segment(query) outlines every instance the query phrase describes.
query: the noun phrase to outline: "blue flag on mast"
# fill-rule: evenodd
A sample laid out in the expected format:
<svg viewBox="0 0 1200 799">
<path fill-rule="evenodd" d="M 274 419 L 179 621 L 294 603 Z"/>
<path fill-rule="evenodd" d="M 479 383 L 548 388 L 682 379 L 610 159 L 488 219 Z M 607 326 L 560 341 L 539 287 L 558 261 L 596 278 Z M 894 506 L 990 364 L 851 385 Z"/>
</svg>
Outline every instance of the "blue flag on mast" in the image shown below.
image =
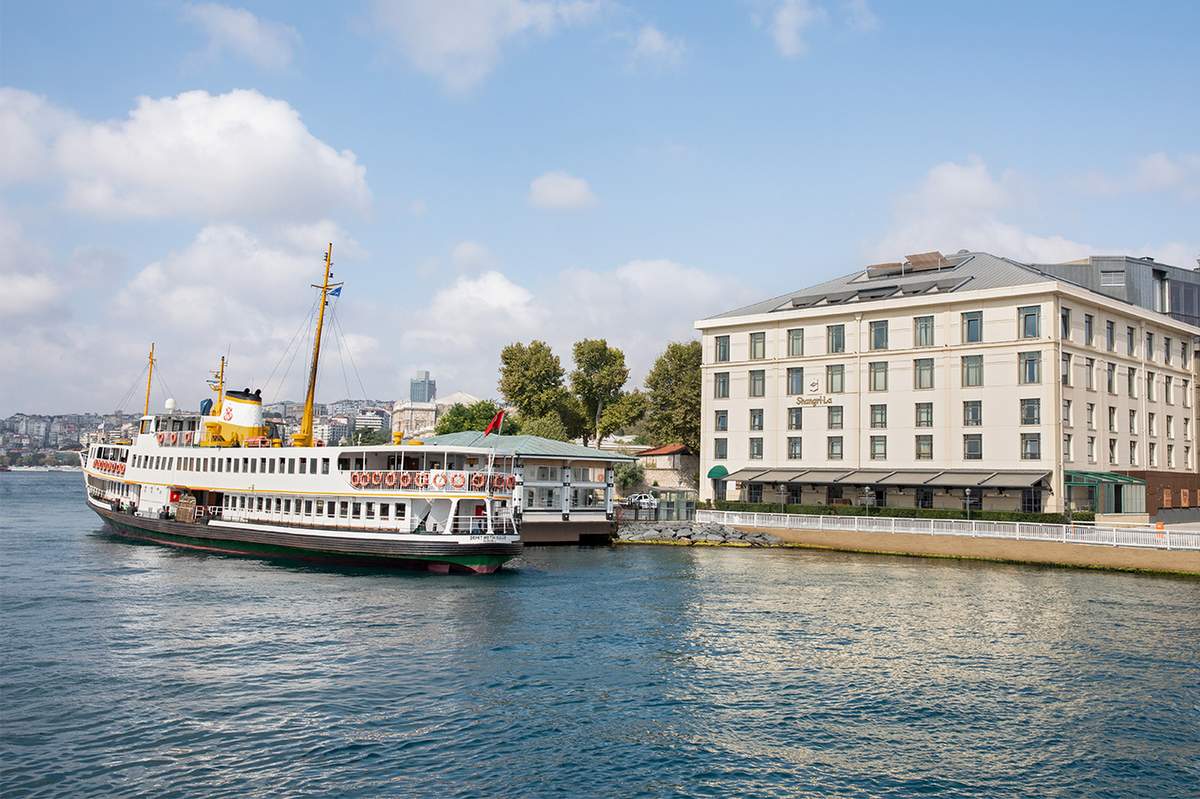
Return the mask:
<svg viewBox="0 0 1200 799">
<path fill-rule="evenodd" d="M 328 296 L 332 297 L 336 297 L 340 296 L 341 291 L 342 287 L 338 286 L 328 292 Z"/>
</svg>

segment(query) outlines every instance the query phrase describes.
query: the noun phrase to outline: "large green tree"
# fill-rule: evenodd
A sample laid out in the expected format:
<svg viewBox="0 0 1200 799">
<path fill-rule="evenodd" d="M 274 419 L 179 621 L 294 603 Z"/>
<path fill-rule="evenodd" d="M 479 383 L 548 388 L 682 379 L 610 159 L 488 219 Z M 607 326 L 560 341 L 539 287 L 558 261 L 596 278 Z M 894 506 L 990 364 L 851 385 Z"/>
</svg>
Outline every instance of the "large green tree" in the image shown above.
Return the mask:
<svg viewBox="0 0 1200 799">
<path fill-rule="evenodd" d="M 564 371 L 559 359 L 544 341 L 534 340 L 527 345 L 519 342 L 504 347 L 501 353 L 499 389 L 505 401 L 528 418 L 539 417 L 558 410 L 566 393 L 563 384 Z"/>
<path fill-rule="evenodd" d="M 451 406 L 438 418 L 435 429 L 437 435 L 467 431 L 483 431 L 500 410 L 500 404 L 490 400 L 482 400 L 468 405 L 459 403 Z M 519 424 L 507 413 L 502 424 L 501 434 L 512 435 L 518 432 Z"/>
<path fill-rule="evenodd" d="M 391 432 L 384 430 L 373 430 L 365 428 L 355 430 L 350 439 L 351 444 L 368 446 L 388 444 L 391 443 Z"/>
<path fill-rule="evenodd" d="M 596 435 L 596 446 L 600 446 L 604 438 L 615 433 L 627 433 L 643 420 L 647 410 L 648 404 L 647 396 L 643 393 L 635 390 L 621 395 L 603 409 Z"/>
<path fill-rule="evenodd" d="M 606 339 L 585 339 L 575 343 L 573 353 L 575 368 L 570 374 L 571 390 L 581 404 L 587 423 L 582 433 L 583 442 L 586 446 L 593 435 L 599 440 L 603 410 L 618 399 L 629 375 L 623 352 L 619 349 L 608 345 Z"/>
<path fill-rule="evenodd" d="M 656 444 L 682 443 L 693 452 L 700 452 L 701 382 L 702 348 L 699 341 L 682 343 L 670 343 L 663 354 L 659 356 L 646 379 L 647 405 L 644 427 Z"/>
<path fill-rule="evenodd" d="M 560 415 L 556 412 L 551 412 L 539 417 L 522 417 L 522 430 L 524 434 L 562 441 L 568 441 L 572 437 L 569 432 Z"/>
</svg>

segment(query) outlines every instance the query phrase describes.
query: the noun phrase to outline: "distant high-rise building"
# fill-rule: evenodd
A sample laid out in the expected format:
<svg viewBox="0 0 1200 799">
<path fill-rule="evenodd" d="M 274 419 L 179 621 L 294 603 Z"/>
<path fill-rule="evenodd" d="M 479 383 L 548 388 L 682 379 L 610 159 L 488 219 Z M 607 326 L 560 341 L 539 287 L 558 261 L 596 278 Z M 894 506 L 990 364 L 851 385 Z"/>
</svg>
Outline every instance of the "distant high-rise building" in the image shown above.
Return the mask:
<svg viewBox="0 0 1200 799">
<path fill-rule="evenodd" d="M 410 402 L 433 402 L 436 398 L 436 381 L 431 378 L 429 371 L 420 371 L 415 377 L 410 380 Z"/>
</svg>

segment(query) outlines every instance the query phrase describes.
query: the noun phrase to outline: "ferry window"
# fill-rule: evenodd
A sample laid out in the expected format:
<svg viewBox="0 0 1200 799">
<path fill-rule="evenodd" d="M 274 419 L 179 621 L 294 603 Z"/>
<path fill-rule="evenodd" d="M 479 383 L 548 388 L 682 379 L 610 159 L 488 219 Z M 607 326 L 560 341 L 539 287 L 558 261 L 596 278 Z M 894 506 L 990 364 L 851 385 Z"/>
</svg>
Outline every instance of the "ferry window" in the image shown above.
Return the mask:
<svg viewBox="0 0 1200 799">
<path fill-rule="evenodd" d="M 275 472 L 275 463 L 274 459 L 271 459 L 268 464 L 269 469 L 269 473 L 274 474 Z"/>
<path fill-rule="evenodd" d="M 362 510 L 361 503 L 355 502 L 352 505 L 352 518 L 360 518 Z"/>
<path fill-rule="evenodd" d="M 372 502 L 365 503 L 366 510 L 365 514 L 366 518 L 374 518 L 374 503 Z"/>
<path fill-rule="evenodd" d="M 282 506 L 282 499 L 277 497 L 276 496 L 274 503 L 274 509 L 276 513 L 281 512 Z"/>
<path fill-rule="evenodd" d="M 295 474 L 295 458 L 287 458 L 287 474 Z"/>
<path fill-rule="evenodd" d="M 216 471 L 219 473 L 223 471 L 223 462 L 221 458 L 217 458 L 215 461 L 216 467 Z"/>
<path fill-rule="evenodd" d="M 257 460 L 253 459 L 249 459 L 250 471 L 252 473 L 257 473 Z"/>
<path fill-rule="evenodd" d="M 172 457 L 173 458 L 168 458 L 168 462 L 167 467 L 168 470 L 173 470 L 174 468 L 174 458 Z"/>
<path fill-rule="evenodd" d="M 259 496 L 261 497 L 257 497 L 256 508 L 259 512 L 263 510 L 263 497 Z"/>
<path fill-rule="evenodd" d="M 332 518 L 335 514 L 335 504 L 332 500 L 327 503 L 327 515 Z"/>
<path fill-rule="evenodd" d="M 317 474 L 317 458 L 311 458 L 308 462 L 308 469 L 309 473 L 313 474 Z M 301 473 L 304 473 L 304 470 L 302 466 Z"/>
<path fill-rule="evenodd" d="M 405 517 L 406 513 L 406 506 L 401 503 L 395 503 L 395 516 L 397 519 L 401 519 Z"/>
<path fill-rule="evenodd" d="M 291 505 L 292 503 L 290 498 L 284 500 L 284 513 L 291 514 Z"/>
<path fill-rule="evenodd" d="M 312 515 L 313 509 L 311 500 L 304 500 L 304 511 L 303 511 L 305 515 Z"/>
<path fill-rule="evenodd" d="M 149 433 L 151 428 L 152 420 L 148 419 L 141 420 L 140 433 Z"/>
<path fill-rule="evenodd" d="M 318 500 L 315 504 L 315 516 L 323 516 L 325 508 L 325 502 Z"/>
<path fill-rule="evenodd" d="M 307 474 L 307 467 L 308 463 L 307 459 L 301 458 L 299 461 L 299 474 Z"/>
<path fill-rule="evenodd" d="M 246 498 L 244 495 L 237 499 L 239 500 L 239 509 L 244 510 L 246 509 Z"/>
<path fill-rule="evenodd" d="M 329 474 L 330 458 L 321 458 L 321 474 Z"/>
<path fill-rule="evenodd" d="M 232 473 L 240 473 L 242 466 L 240 460 L 235 458 L 236 459 L 232 459 Z"/>
<path fill-rule="evenodd" d="M 349 513 L 349 503 L 345 501 L 339 502 L 339 517 L 344 518 L 348 517 Z M 357 502 L 356 505 L 357 508 Z"/>
<path fill-rule="evenodd" d="M 259 473 L 267 473 L 266 463 L 267 459 L 265 458 L 259 458 Z"/>
<path fill-rule="evenodd" d="M 385 520 L 389 518 L 390 508 L 390 504 L 386 503 L 380 503 L 379 512 L 380 518 Z"/>
</svg>

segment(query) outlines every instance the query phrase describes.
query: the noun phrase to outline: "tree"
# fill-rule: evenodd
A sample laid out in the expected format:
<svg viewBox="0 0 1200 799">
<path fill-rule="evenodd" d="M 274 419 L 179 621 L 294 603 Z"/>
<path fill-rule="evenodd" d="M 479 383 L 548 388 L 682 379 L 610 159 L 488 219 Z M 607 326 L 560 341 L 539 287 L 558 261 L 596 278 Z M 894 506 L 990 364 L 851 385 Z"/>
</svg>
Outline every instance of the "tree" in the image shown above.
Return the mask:
<svg viewBox="0 0 1200 799">
<path fill-rule="evenodd" d="M 615 433 L 624 432 L 638 423 L 645 415 L 648 403 L 646 395 L 636 390 L 622 395 L 603 409 L 596 435 L 596 446 L 599 447 L 604 438 Z"/>
<path fill-rule="evenodd" d="M 641 463 L 636 461 L 619 463 L 614 469 L 614 482 L 623 494 L 643 483 L 645 474 Z"/>
<path fill-rule="evenodd" d="M 383 430 L 373 430 L 364 428 L 355 430 L 351 437 L 350 444 L 367 446 L 387 444 L 391 443 L 391 432 Z"/>
<path fill-rule="evenodd" d="M 439 435 L 467 431 L 483 431 L 501 409 L 497 402 L 489 400 L 481 400 L 468 406 L 460 403 L 453 405 L 440 416 L 436 424 L 435 433 Z M 507 413 L 502 424 L 501 434 L 512 435 L 519 432 L 519 423 Z"/>
<path fill-rule="evenodd" d="M 568 441 L 571 437 L 567 428 L 559 414 L 553 411 L 539 417 L 528 418 L 522 417 L 521 427 L 524 434 L 562 441 Z"/>
<path fill-rule="evenodd" d="M 505 346 L 501 353 L 499 388 L 504 400 L 528 418 L 543 416 L 558 409 L 562 403 L 565 393 L 563 386 L 564 371 L 558 358 L 545 342 L 536 340 L 527 345 L 518 342 Z"/>
<path fill-rule="evenodd" d="M 699 341 L 682 343 L 670 343 L 665 351 L 656 361 L 646 379 L 647 403 L 645 426 L 647 432 L 658 445 L 679 442 L 693 452 L 700 452 L 701 386 L 702 347 Z"/>
<path fill-rule="evenodd" d="M 623 352 L 619 349 L 608 346 L 605 339 L 585 339 L 575 343 L 572 351 L 576 369 L 570 374 L 571 389 L 582 405 L 587 424 L 582 434 L 583 444 L 587 445 L 591 436 L 600 437 L 601 419 L 604 408 L 618 399 L 629 375 Z"/>
</svg>

